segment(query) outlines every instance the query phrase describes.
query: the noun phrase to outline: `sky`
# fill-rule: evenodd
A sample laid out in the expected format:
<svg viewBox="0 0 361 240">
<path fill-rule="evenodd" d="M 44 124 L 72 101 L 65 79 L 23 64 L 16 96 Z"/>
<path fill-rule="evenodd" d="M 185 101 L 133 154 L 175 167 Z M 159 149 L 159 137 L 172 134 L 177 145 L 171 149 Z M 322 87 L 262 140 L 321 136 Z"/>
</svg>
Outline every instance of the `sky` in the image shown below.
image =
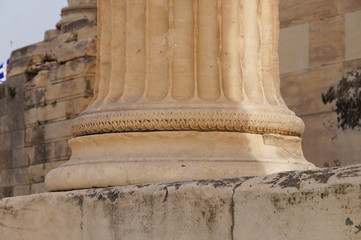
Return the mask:
<svg viewBox="0 0 361 240">
<path fill-rule="evenodd" d="M 67 6 L 67 0 L 0 0 L 0 31 L 1 29 L 0 38 L 0 63 L 6 61 L 10 56 L 11 51 L 43 40 L 45 31 L 51 29 L 56 29 L 55 25 L 60 19 L 61 9 Z"/>
</svg>

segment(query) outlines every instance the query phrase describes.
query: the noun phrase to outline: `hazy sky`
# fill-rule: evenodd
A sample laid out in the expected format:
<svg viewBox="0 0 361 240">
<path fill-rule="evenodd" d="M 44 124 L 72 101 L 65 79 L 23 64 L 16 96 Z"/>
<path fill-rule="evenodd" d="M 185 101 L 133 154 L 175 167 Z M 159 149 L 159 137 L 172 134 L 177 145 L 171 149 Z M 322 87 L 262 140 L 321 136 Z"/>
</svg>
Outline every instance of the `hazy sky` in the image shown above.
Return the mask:
<svg viewBox="0 0 361 240">
<path fill-rule="evenodd" d="M 0 63 L 5 61 L 9 57 L 11 51 L 43 40 L 45 30 L 55 29 L 55 25 L 60 19 L 61 9 L 67 6 L 67 0 L 0 0 L 0 27 L 1 31 L 0 38 Z M 11 40 L 13 45 L 11 50 Z"/>
</svg>

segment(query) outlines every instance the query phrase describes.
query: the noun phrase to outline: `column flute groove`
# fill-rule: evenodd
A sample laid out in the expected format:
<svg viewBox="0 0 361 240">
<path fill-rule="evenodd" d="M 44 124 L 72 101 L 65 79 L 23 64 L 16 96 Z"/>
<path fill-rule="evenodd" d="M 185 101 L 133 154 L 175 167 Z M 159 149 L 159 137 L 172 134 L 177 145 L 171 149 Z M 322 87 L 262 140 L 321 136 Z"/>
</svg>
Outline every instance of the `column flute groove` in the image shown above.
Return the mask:
<svg viewBox="0 0 361 240">
<path fill-rule="evenodd" d="M 112 33 L 111 48 L 112 56 L 111 54 L 112 63 L 112 67 L 109 86 L 109 92 L 105 100 L 107 104 L 111 104 L 116 101 L 120 99 L 123 94 L 124 90 L 126 67 L 126 30 L 127 8 L 127 1 L 111 0 L 112 4 L 111 13 L 112 24 L 111 25 Z"/>
<path fill-rule="evenodd" d="M 99 62 L 100 68 L 99 67 L 100 76 L 99 74 L 101 84 L 99 86 L 97 98 L 94 103 L 94 105 L 99 105 L 106 97 L 108 93 L 110 81 L 109 82 L 112 72 L 112 63 L 111 48 L 108 46 L 111 46 L 111 39 L 112 33 L 111 29 L 112 23 L 111 4 L 111 0 L 104 0 L 100 2 L 100 22 L 103 24 L 100 28 L 100 33 L 102 37 L 102 41 L 98 43 L 100 46 L 100 50 L 103 52 L 100 57 L 100 64 Z"/>
<path fill-rule="evenodd" d="M 252 102 L 257 103 L 263 103 L 264 99 L 263 92 L 260 81 L 259 52 L 260 54 L 260 38 L 258 20 L 258 16 L 259 0 L 254 0 L 252 1 L 243 1 L 243 11 L 244 41 L 244 54 L 243 58 L 244 80 L 244 86 L 247 96 Z"/>
<path fill-rule="evenodd" d="M 169 19 L 169 0 L 150 0 L 148 4 L 148 36 L 147 40 L 149 41 L 147 51 L 149 51 L 148 56 L 149 58 L 147 62 L 147 77 L 146 98 L 151 101 L 159 101 L 163 99 L 167 96 L 169 88 L 169 82 L 168 41 Z"/>
<path fill-rule="evenodd" d="M 221 55 L 222 63 L 222 81 L 224 94 L 228 100 L 240 102 L 243 101 L 243 94 L 242 90 L 243 77 L 241 73 L 241 59 L 240 30 L 241 26 L 239 17 L 240 13 L 240 2 L 237 0 L 231 0 L 227 1 L 223 1 L 222 4 L 222 57 Z"/>
<path fill-rule="evenodd" d="M 221 95 L 220 86 L 220 79 L 217 59 L 219 54 L 219 47 L 220 43 L 219 40 L 220 32 L 218 22 L 218 0 L 198 0 L 198 45 L 197 49 L 198 55 L 198 70 L 197 68 L 198 76 L 197 80 L 198 88 L 198 94 L 201 99 L 206 100 L 215 100 L 219 99 Z"/>
</svg>

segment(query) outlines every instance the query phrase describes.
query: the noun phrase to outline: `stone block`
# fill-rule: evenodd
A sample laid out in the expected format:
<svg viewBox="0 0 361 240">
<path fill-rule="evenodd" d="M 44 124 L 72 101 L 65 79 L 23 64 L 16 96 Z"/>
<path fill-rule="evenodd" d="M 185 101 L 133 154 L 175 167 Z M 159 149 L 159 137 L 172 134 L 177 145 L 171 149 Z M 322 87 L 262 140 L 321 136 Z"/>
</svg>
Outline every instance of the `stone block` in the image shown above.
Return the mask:
<svg viewBox="0 0 361 240">
<path fill-rule="evenodd" d="M 67 42 L 62 44 L 58 46 L 52 50 L 53 52 L 56 56 L 59 63 L 63 63 L 74 59 L 81 58 L 87 56 L 91 56 L 95 57 L 97 48 L 96 47 L 96 40 L 93 38 L 89 38 L 87 39 L 79 40 Z M 78 38 L 78 33 L 76 33 L 77 38 Z"/>
<path fill-rule="evenodd" d="M 0 134 L 0 151 L 12 150 L 12 149 L 16 148 L 20 148 L 24 146 L 24 137 L 25 131 L 23 130 L 18 130 L 20 131 L 15 131 L 10 133 L 6 133 Z"/>
<path fill-rule="evenodd" d="M 77 98 L 69 100 L 65 102 L 66 118 L 69 119 L 73 119 L 79 115 L 80 113 L 84 111 L 91 101 L 92 99 L 91 97 L 87 98 L 88 97 L 79 97 L 81 98 Z"/>
<path fill-rule="evenodd" d="M 346 56 L 346 60 L 351 60 L 359 58 L 361 58 L 361 46 L 360 42 L 361 36 L 361 29 L 359 25 L 361 21 L 361 11 L 356 11 L 358 12 L 347 13 L 345 16 L 345 38 Z"/>
<path fill-rule="evenodd" d="M 72 122 L 71 120 L 64 120 L 66 121 L 61 121 L 48 124 L 47 123 L 44 127 L 44 138 L 45 140 L 58 139 L 67 139 L 71 137 L 70 127 Z"/>
<path fill-rule="evenodd" d="M 96 4 L 96 0 L 68 0 L 68 3 L 69 7 L 73 7 L 80 6 L 84 4 Z"/>
<path fill-rule="evenodd" d="M 6 151 L 11 150 L 11 141 L 8 141 L 11 139 L 12 135 L 11 133 L 2 133 L 4 134 L 0 134 L 0 151 Z"/>
<path fill-rule="evenodd" d="M 25 134 L 25 145 L 28 146 L 39 144 L 43 143 L 44 139 L 44 126 L 40 125 L 38 125 L 36 126 L 27 128 Z"/>
<path fill-rule="evenodd" d="M 82 40 L 84 39 L 91 38 L 96 40 L 97 32 L 97 26 L 90 26 L 82 28 L 77 31 L 78 35 L 78 40 Z"/>
<path fill-rule="evenodd" d="M 303 148 L 306 159 L 319 167 L 331 167 L 352 165 L 360 163 L 361 150 L 359 146 L 361 139 L 359 130 L 350 130 L 344 131 L 337 128 L 337 114 L 334 112 L 329 112 L 325 113 L 320 113 L 313 115 L 302 117 L 306 125 L 306 129 L 303 138 Z"/>
<path fill-rule="evenodd" d="M 11 133 L 11 144 L 12 148 L 19 148 L 24 147 L 25 134 L 25 130 L 19 130 Z"/>
<path fill-rule="evenodd" d="M 65 33 L 78 31 L 80 29 L 94 25 L 96 23 L 95 16 L 95 11 L 89 13 L 88 16 L 81 16 L 81 19 L 74 19 L 70 21 L 72 22 L 64 22 L 61 27 L 61 33 Z"/>
<path fill-rule="evenodd" d="M 360 239 L 361 208 L 359 203 L 361 178 L 360 165 L 352 167 L 337 169 L 326 169 L 315 171 L 282 173 L 264 178 L 259 182 L 254 179 L 247 182 L 235 190 L 234 199 L 234 239 L 312 239 L 328 239 L 353 240 Z"/>
<path fill-rule="evenodd" d="M 43 183 L 35 183 L 37 184 L 33 184 L 30 186 L 31 190 L 31 194 L 35 194 L 47 192 L 46 187 L 45 189 L 45 184 Z"/>
<path fill-rule="evenodd" d="M 0 87 L 0 99 L 3 99 L 5 96 L 5 90 L 6 88 L 4 84 L 1 84 Z"/>
<path fill-rule="evenodd" d="M 11 195 L 16 196 L 20 196 L 29 195 L 30 193 L 30 186 L 28 185 L 20 185 L 22 186 L 17 186 L 13 187 L 13 194 Z"/>
<path fill-rule="evenodd" d="M 357 11 L 361 10 L 361 1 L 357 0 L 340 0 L 340 5 L 339 10 L 341 14 L 344 13 L 354 12 Z"/>
<path fill-rule="evenodd" d="M 5 114 L 13 115 L 17 114 L 19 119 L 19 122 L 22 118 L 23 120 L 24 97 L 24 83 L 26 82 L 26 78 L 25 74 L 21 74 L 19 75 L 7 78 L 6 84 L 5 87 L 5 92 L 4 103 L 1 107 L 1 115 L 7 115 Z"/>
<path fill-rule="evenodd" d="M 37 88 L 35 89 L 26 91 L 25 94 L 25 101 L 24 103 L 26 108 L 27 108 L 38 105 L 44 105 L 45 103 L 45 94 L 47 90 L 46 88 Z"/>
<path fill-rule="evenodd" d="M 38 54 L 43 54 L 47 52 L 50 46 L 50 42 L 38 42 L 40 43 L 33 44 L 16 50 L 12 52 L 11 57 L 11 58 L 8 70 L 8 77 L 14 76 L 16 75 L 25 73 L 28 66 L 33 55 Z"/>
<path fill-rule="evenodd" d="M 29 178 L 30 184 L 41 183 L 43 183 L 45 178 L 45 175 L 51 170 L 55 168 L 60 166 L 62 164 L 66 162 L 64 161 L 61 161 L 57 162 L 46 163 L 42 164 L 32 165 L 28 168 L 29 174 Z"/>
<path fill-rule="evenodd" d="M 344 61 L 345 57 L 345 21 L 343 16 L 337 16 L 314 21 L 310 23 L 309 32 L 309 40 L 310 44 L 309 48 L 310 58 L 310 67 L 316 67 L 320 66 Z"/>
<path fill-rule="evenodd" d="M 338 14 L 338 0 L 282 0 L 280 3 L 280 18 L 281 28 L 295 25 L 313 21 L 325 18 L 332 17 Z"/>
<path fill-rule="evenodd" d="M 19 149 L 15 149 L 12 151 L 13 159 L 12 164 L 13 168 L 25 167 L 29 165 L 29 160 L 26 149 L 24 148 L 17 148 Z"/>
<path fill-rule="evenodd" d="M 65 107 L 65 102 L 59 102 L 55 100 L 45 106 L 41 106 L 37 108 L 37 111 L 38 121 L 42 122 L 51 120 L 60 119 L 65 119 L 66 114 Z"/>
<path fill-rule="evenodd" d="M 28 108 L 24 110 L 24 120 L 26 125 L 28 126 L 32 124 L 38 123 L 38 119 L 39 119 L 38 115 L 38 111 L 36 110 L 39 108 L 32 106 L 34 107 L 28 107 Z"/>
<path fill-rule="evenodd" d="M 305 69 L 309 67 L 309 24 L 302 24 L 291 27 L 285 28 L 280 30 L 279 49 L 280 73 L 284 73 L 296 71 Z"/>
<path fill-rule="evenodd" d="M 94 75 L 95 73 L 95 57 L 85 57 L 87 58 L 82 58 L 76 59 L 69 61 L 64 64 L 58 65 L 50 69 L 49 77 L 49 81 L 50 81 L 54 84 L 61 82 L 63 82 L 66 80 L 82 77 L 86 74 L 90 74 Z"/>
<path fill-rule="evenodd" d="M 12 151 L 10 150 L 6 150 L 8 151 L 0 151 L 0 171 L 3 170 L 12 168 L 12 160 L 13 156 L 12 155 Z"/>
<path fill-rule="evenodd" d="M 18 168 L 14 169 L 9 169 L 0 171 L 0 187 L 8 187 L 12 186 L 25 185 L 29 184 L 29 175 L 28 168 Z"/>
<path fill-rule="evenodd" d="M 89 79 L 85 77 L 81 77 L 79 78 L 73 79 L 68 81 L 60 82 L 56 84 L 49 86 L 45 94 L 45 98 L 49 101 L 59 101 L 64 99 L 80 97 L 81 96 L 85 96 L 89 94 L 89 91 L 91 84 Z"/>
<path fill-rule="evenodd" d="M 249 240 L 270 239 L 322 239 L 353 240 L 360 239 L 361 207 L 359 203 L 361 178 L 361 165 L 351 167 L 305 171 L 284 172 L 262 177 L 248 177 L 228 179 L 206 180 L 130 186 L 47 193 L 3 199 L 0 202 L 0 239 L 23 240 L 64 239 L 73 240 L 84 239 L 91 240 L 100 239 L 104 240 L 117 239 L 167 239 L 194 240 L 245 239 Z"/>
<path fill-rule="evenodd" d="M 12 197 L 13 195 L 13 187 L 0 187 L 0 199 L 3 198 Z"/>
<path fill-rule="evenodd" d="M 23 109 L 21 108 L 19 109 L 14 109 L 13 112 L 2 116 L 0 116 L 0 133 L 10 133 L 15 131 L 24 129 L 25 127 L 23 113 Z M 3 103 L 6 104 L 8 103 Z"/>
<path fill-rule="evenodd" d="M 71 152 L 66 140 L 61 140 L 63 141 L 58 141 L 46 143 L 28 148 L 27 149 L 27 153 L 29 157 L 30 163 L 30 165 L 38 164 L 42 163 L 49 162 L 64 160 L 68 160 L 70 156 Z"/>
<path fill-rule="evenodd" d="M 48 80 L 49 70 L 41 70 L 32 78 L 26 83 L 26 89 L 27 91 L 31 89 L 38 88 L 43 88 L 47 86 L 48 82 Z"/>
<path fill-rule="evenodd" d="M 58 36 L 60 32 L 58 29 L 53 29 L 45 31 L 44 36 L 44 41 L 50 41 Z"/>
<path fill-rule="evenodd" d="M 0 116 L 0 134 L 3 133 L 8 133 L 16 130 L 17 128 L 17 122 L 12 120 L 18 115 L 11 115 L 7 114 L 9 115 Z"/>
<path fill-rule="evenodd" d="M 290 109 L 300 116 L 322 112 L 328 112 L 332 110 L 332 104 L 324 105 L 322 101 L 321 94 L 327 92 L 330 86 L 335 86 L 346 72 L 343 66 L 343 63 L 338 63 L 330 65 L 297 72 L 284 74 L 281 75 L 281 89 L 283 98 Z"/>
</svg>

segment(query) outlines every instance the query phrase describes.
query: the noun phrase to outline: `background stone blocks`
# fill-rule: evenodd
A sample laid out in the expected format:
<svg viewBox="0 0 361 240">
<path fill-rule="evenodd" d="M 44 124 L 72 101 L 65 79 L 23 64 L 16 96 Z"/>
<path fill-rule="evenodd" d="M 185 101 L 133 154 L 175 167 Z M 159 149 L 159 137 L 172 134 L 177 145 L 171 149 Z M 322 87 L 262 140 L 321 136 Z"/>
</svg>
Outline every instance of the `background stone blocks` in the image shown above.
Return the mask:
<svg viewBox="0 0 361 240">
<path fill-rule="evenodd" d="M 0 198 L 41 192 L 45 192 L 44 179 L 47 172 L 68 160 L 71 153 L 67 141 L 71 136 L 70 129 L 71 119 L 75 118 L 89 103 L 92 97 L 95 72 L 96 42 L 96 29 L 95 22 L 86 21 L 80 24 L 69 22 L 61 24 L 59 29 L 48 31 L 45 37 L 45 41 L 16 50 L 12 54 L 8 71 L 7 85 L 0 88 Z M 9 94 L 9 87 L 15 89 L 16 94 L 12 98 Z"/>
<path fill-rule="evenodd" d="M 322 93 L 326 93 L 331 86 L 337 87 L 339 82 L 348 72 L 353 71 L 361 67 L 361 31 L 359 26 L 361 21 L 361 2 L 357 0 L 281 0 L 280 5 L 280 12 L 281 28 L 280 41 L 281 91 L 287 105 L 299 116 L 305 121 L 306 129 L 303 138 L 303 149 L 306 159 L 319 167 L 346 165 L 359 163 L 361 135 L 357 129 L 344 131 L 337 128 L 337 114 L 332 110 L 336 109 L 334 104 L 324 105 L 321 98 Z"/>
</svg>

